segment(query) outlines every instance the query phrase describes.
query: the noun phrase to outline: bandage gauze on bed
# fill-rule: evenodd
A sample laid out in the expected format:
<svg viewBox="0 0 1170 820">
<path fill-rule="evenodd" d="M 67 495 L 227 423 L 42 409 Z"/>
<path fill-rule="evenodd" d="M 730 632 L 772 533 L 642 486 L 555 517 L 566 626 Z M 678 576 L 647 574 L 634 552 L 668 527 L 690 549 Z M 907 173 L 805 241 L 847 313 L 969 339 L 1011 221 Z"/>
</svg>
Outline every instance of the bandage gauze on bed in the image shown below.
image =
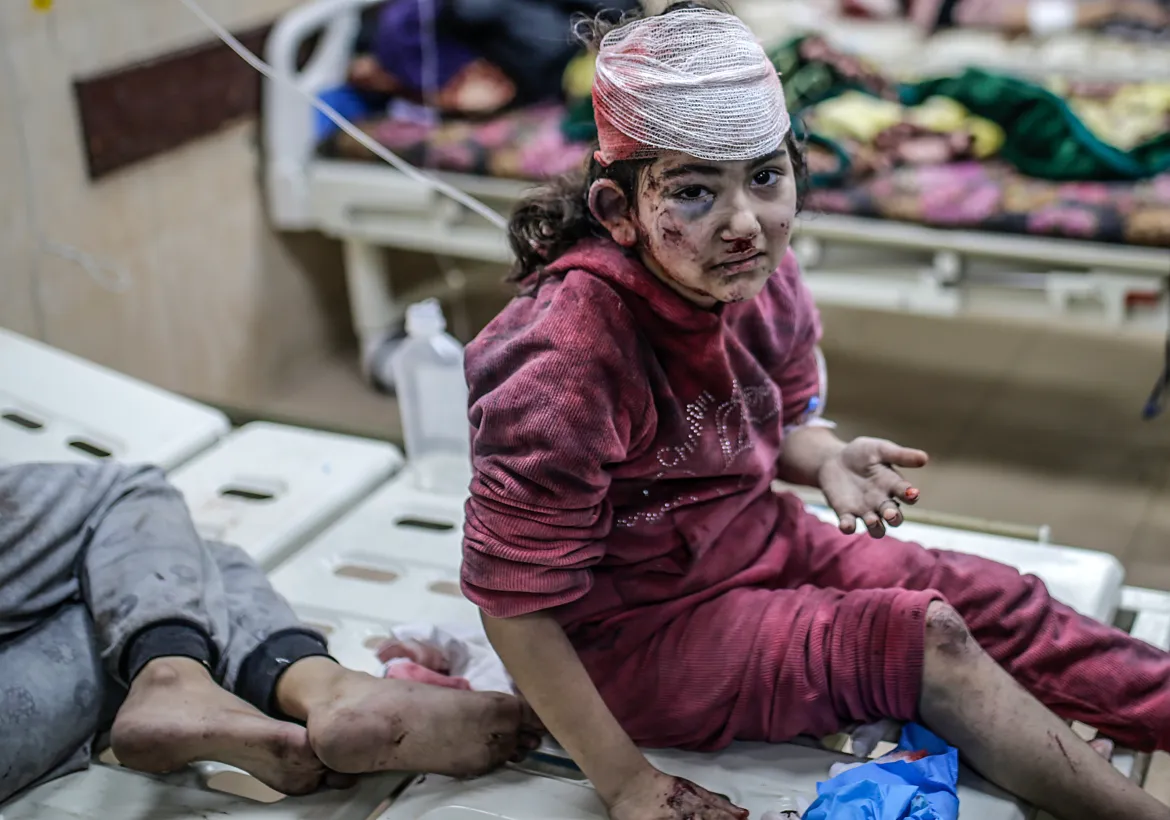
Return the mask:
<svg viewBox="0 0 1170 820">
<path fill-rule="evenodd" d="M 707 161 L 753 160 L 779 149 L 791 123 L 776 70 L 749 28 L 735 16 L 708 9 L 684 9 L 639 20 L 609 32 L 600 43 L 593 87 L 593 100 L 600 145 L 598 160 L 607 165 L 615 161 L 656 157 L 667 151 L 679 151 Z"/>
</svg>

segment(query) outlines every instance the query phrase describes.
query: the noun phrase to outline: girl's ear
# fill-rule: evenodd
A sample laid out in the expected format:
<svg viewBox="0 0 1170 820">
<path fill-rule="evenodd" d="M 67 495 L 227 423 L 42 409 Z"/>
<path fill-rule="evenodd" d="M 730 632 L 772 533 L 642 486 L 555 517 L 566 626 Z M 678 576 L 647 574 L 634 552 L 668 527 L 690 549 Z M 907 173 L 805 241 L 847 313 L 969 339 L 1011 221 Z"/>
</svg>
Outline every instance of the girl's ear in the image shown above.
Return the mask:
<svg viewBox="0 0 1170 820">
<path fill-rule="evenodd" d="M 588 200 L 589 209 L 593 215 L 609 232 L 614 242 L 625 248 L 633 248 L 637 242 L 637 232 L 633 210 L 633 203 L 630 203 L 619 185 L 612 180 L 602 179 L 594 182 L 589 191 Z"/>
</svg>

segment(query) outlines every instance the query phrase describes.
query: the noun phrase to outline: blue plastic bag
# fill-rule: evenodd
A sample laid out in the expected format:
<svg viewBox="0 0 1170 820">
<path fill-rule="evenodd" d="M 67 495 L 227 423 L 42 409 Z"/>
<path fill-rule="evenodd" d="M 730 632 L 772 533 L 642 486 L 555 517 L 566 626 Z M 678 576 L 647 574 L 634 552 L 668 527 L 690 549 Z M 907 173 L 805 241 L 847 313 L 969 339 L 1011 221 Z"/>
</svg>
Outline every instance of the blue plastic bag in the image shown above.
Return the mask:
<svg viewBox="0 0 1170 820">
<path fill-rule="evenodd" d="M 818 797 L 804 816 L 805 820 L 957 820 L 959 807 L 957 792 L 958 766 L 958 751 L 918 724 L 908 724 L 903 730 L 897 751 L 927 751 L 927 756 L 917 760 L 873 761 L 844 772 L 818 785 Z"/>
</svg>

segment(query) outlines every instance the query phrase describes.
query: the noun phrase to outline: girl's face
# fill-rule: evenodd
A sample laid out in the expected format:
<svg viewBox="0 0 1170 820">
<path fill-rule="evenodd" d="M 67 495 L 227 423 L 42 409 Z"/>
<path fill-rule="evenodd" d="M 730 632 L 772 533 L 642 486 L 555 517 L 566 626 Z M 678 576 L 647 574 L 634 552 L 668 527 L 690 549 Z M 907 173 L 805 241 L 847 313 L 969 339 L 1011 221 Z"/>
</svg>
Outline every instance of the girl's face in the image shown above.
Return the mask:
<svg viewBox="0 0 1170 820">
<path fill-rule="evenodd" d="M 646 267 L 683 296 L 702 306 L 749 300 L 757 295 L 778 266 L 787 249 L 798 196 L 793 169 L 785 147 L 775 153 L 749 162 L 708 162 L 677 152 L 659 157 L 638 176 L 636 201 L 628 216 L 630 224 L 625 230 L 611 231 L 619 244 L 636 247 Z"/>
</svg>

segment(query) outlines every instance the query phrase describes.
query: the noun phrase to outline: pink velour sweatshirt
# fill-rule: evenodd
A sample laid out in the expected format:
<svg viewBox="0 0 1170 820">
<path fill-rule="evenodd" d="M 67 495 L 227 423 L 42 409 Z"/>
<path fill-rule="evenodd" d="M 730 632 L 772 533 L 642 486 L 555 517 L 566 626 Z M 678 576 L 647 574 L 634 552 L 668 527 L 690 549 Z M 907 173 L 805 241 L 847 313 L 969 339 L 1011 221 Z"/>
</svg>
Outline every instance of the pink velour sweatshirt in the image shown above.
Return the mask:
<svg viewBox="0 0 1170 820">
<path fill-rule="evenodd" d="M 784 556 L 767 557 L 783 509 L 770 491 L 785 427 L 801 420 L 821 390 L 816 349 L 820 333 L 818 316 L 791 250 L 757 299 L 708 309 L 691 304 L 613 242 L 594 239 L 581 244 L 546 269 L 529 294 L 514 299 L 466 350 L 474 474 L 465 525 L 463 586 L 466 596 L 490 615 L 502 618 L 551 609 L 566 628 L 597 622 L 644 605 L 675 601 L 683 609 L 706 597 L 743 572 L 773 578 Z"/>
</svg>

